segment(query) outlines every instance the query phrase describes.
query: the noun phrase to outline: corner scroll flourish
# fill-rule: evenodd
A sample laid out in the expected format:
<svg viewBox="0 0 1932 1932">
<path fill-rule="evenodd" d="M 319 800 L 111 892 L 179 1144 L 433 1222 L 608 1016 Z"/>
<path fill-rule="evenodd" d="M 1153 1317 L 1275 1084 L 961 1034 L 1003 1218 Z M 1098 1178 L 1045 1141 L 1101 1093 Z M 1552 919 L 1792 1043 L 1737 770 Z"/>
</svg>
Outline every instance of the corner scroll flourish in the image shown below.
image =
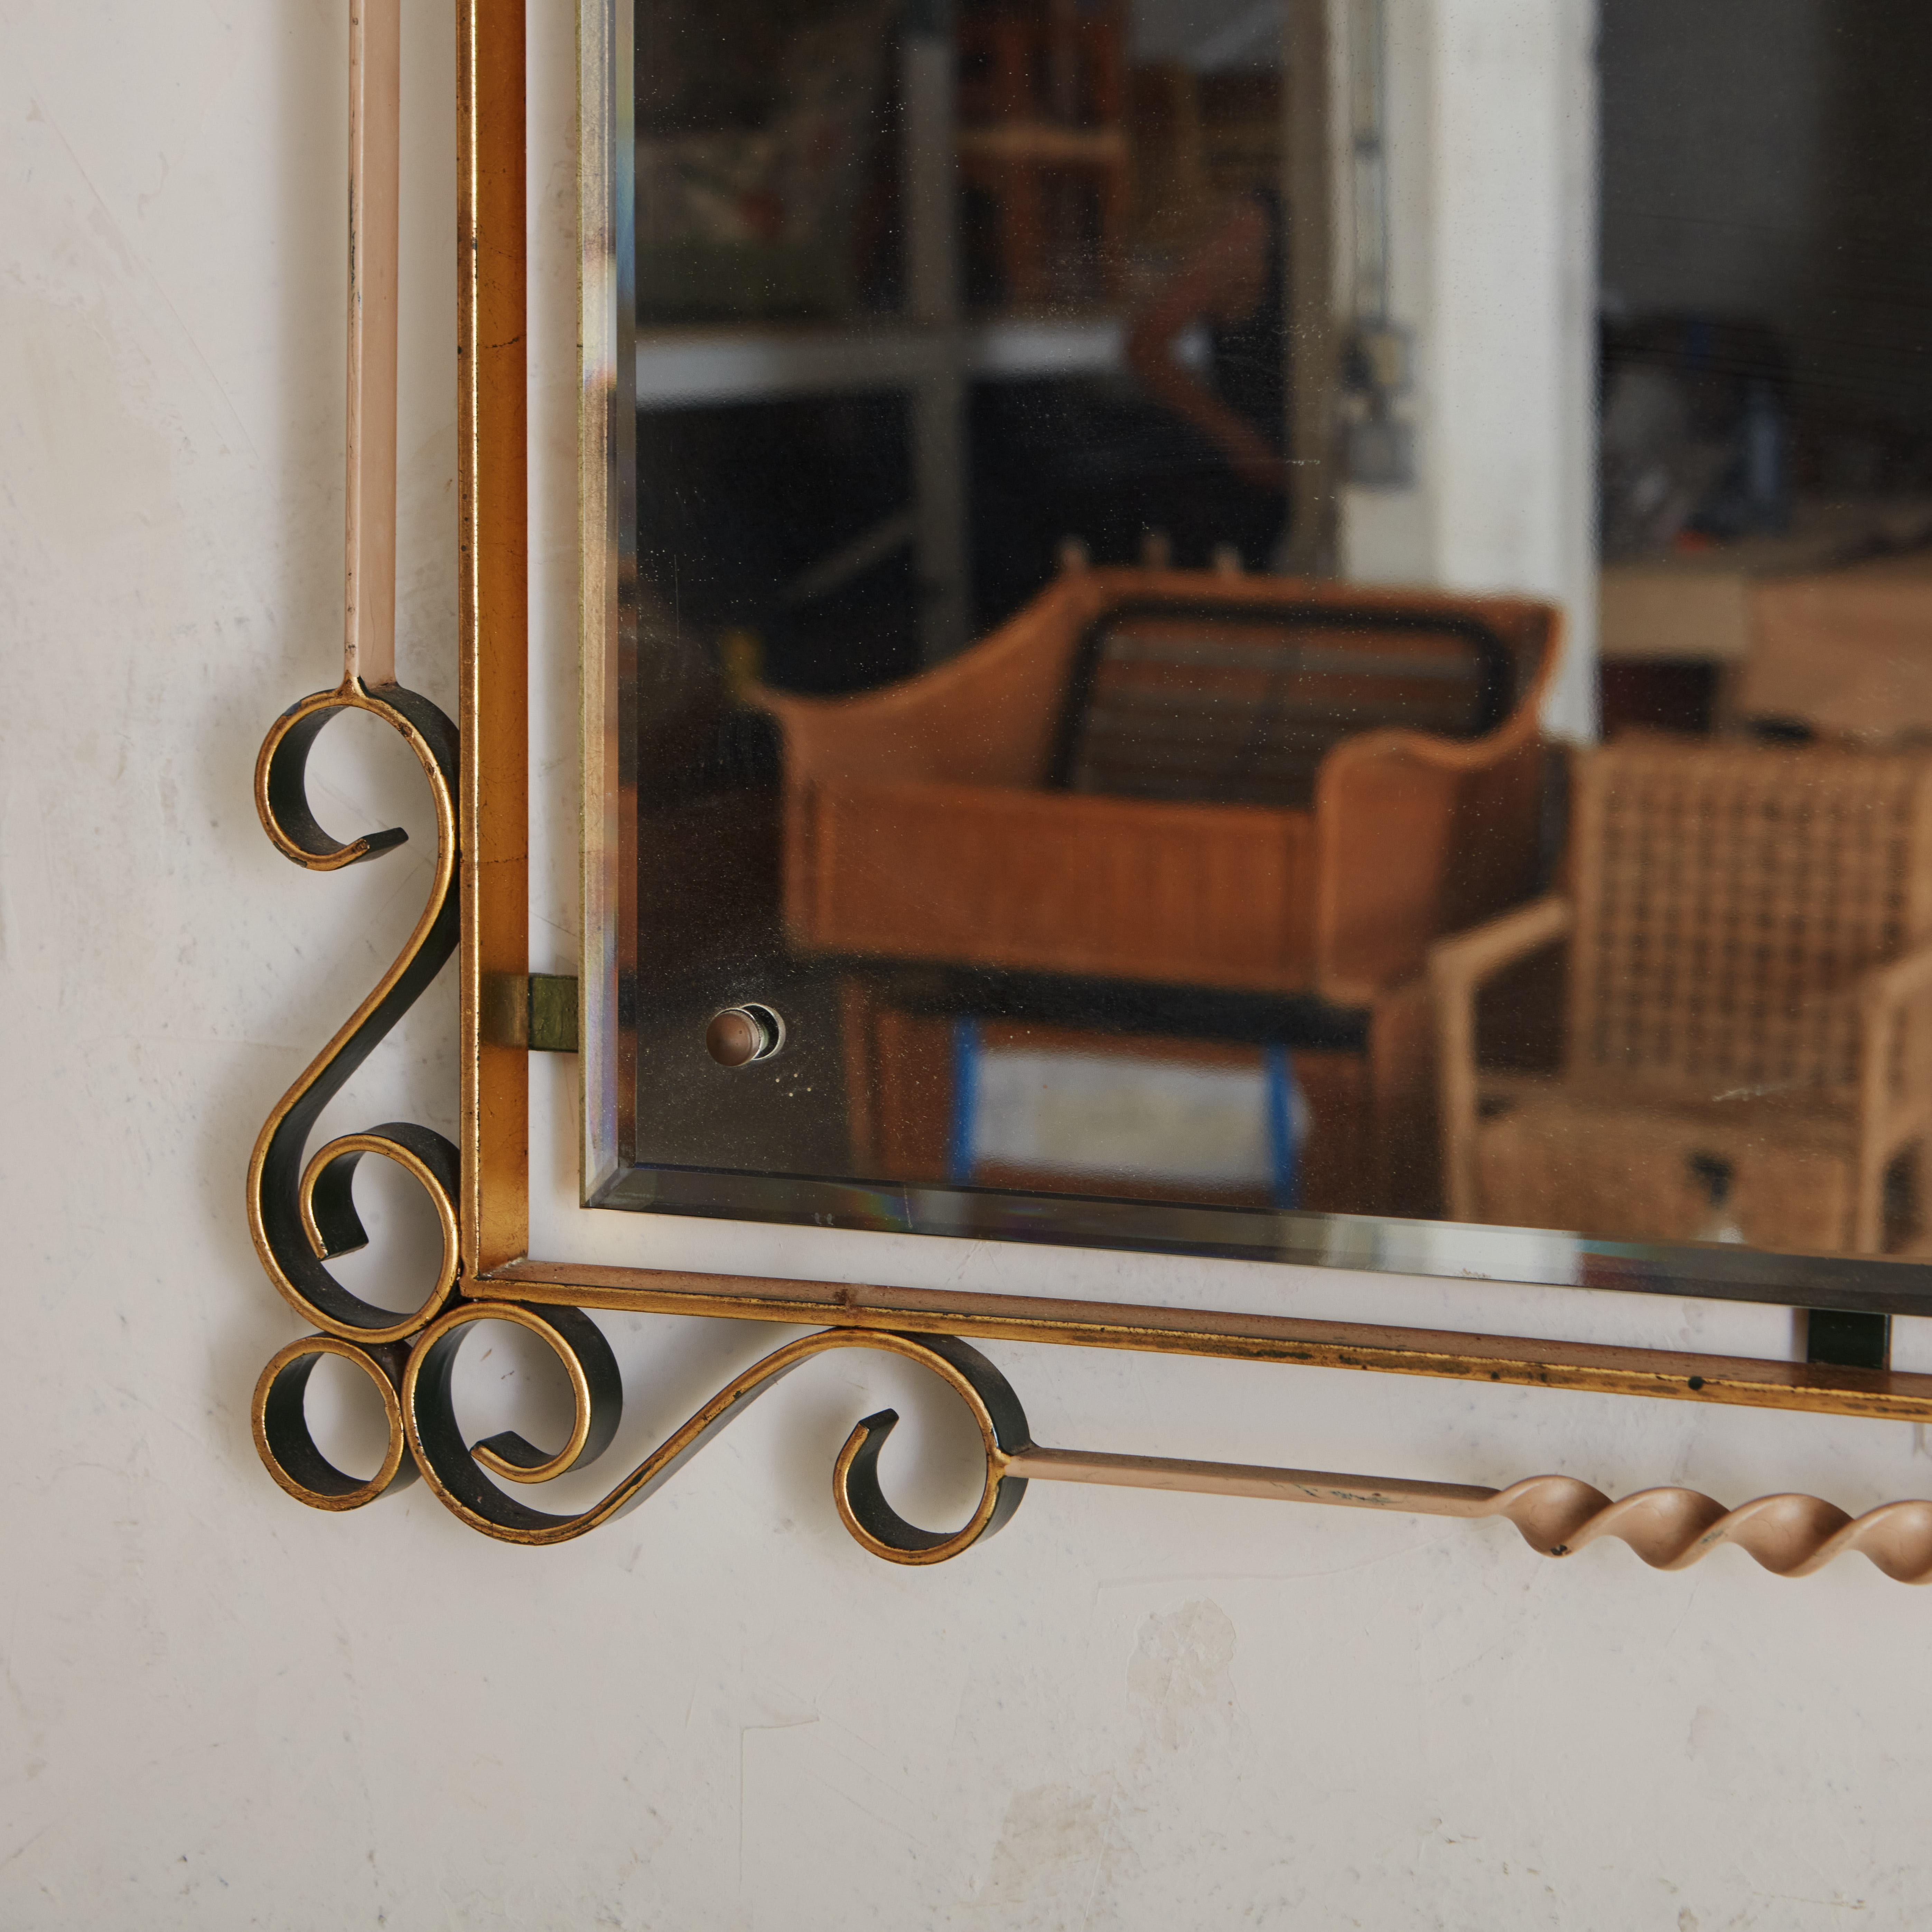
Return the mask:
<svg viewBox="0 0 1932 1932">
<path fill-rule="evenodd" d="M 920 1565 L 943 1562 L 998 1531 L 1016 1511 L 1030 1478 L 1204 1491 L 1445 1516 L 1506 1517 L 1541 1554 L 1562 1557 L 1598 1538 L 1619 1538 L 1654 1568 L 1679 1570 L 1726 1542 L 1738 1544 L 1775 1574 L 1803 1576 L 1855 1550 L 1900 1582 L 1932 1581 L 1932 1502 L 1895 1502 L 1856 1518 L 1808 1496 L 1764 1496 L 1733 1510 L 1682 1487 L 1644 1492 L 1617 1502 L 1570 1478 L 1535 1477 L 1502 1490 L 1043 1448 L 1033 1444 L 1019 1399 L 996 1367 L 963 1340 L 850 1328 L 824 1330 L 787 1342 L 728 1384 L 596 1502 L 574 1515 L 540 1510 L 500 1486 L 543 1484 L 592 1462 L 614 1440 L 622 1412 L 621 1376 L 608 1342 L 581 1310 L 460 1299 L 457 1149 L 438 1133 L 404 1122 L 338 1137 L 302 1164 L 307 1138 L 322 1108 L 428 985 L 457 944 L 456 730 L 436 706 L 397 686 L 369 689 L 352 672 L 338 689 L 304 698 L 272 729 L 258 761 L 256 795 L 264 824 L 280 850 L 310 870 L 338 870 L 401 843 L 399 830 L 338 843 L 322 830 L 308 805 L 304 777 L 308 750 L 330 718 L 352 708 L 382 718 L 412 746 L 436 803 L 438 850 L 433 888 L 410 940 L 382 979 L 271 1114 L 257 1141 L 248 1181 L 250 1223 L 259 1254 L 280 1292 L 322 1331 L 288 1345 L 269 1361 L 251 1406 L 255 1442 L 275 1480 L 299 1501 L 327 1510 L 352 1510 L 424 1474 L 438 1499 L 470 1526 L 498 1540 L 543 1546 L 572 1540 L 637 1507 L 759 1395 L 816 1354 L 851 1347 L 892 1352 L 929 1368 L 964 1402 L 979 1429 L 986 1468 L 980 1497 L 964 1525 L 936 1533 L 908 1522 L 884 1498 L 877 1465 L 897 1414 L 881 1410 L 856 1424 L 835 1462 L 834 1493 L 841 1520 L 861 1546 L 888 1562 Z M 414 1312 L 399 1317 L 357 1298 L 331 1275 L 326 1262 L 366 1242 L 351 1193 L 356 1167 L 370 1153 L 397 1161 L 422 1185 L 436 1207 L 444 1238 L 439 1274 Z M 572 1384 L 573 1426 L 562 1448 L 548 1454 L 512 1430 L 468 1444 L 455 1415 L 452 1386 L 458 1353 L 479 1323 L 519 1324 L 552 1350 Z M 334 1467 L 313 1440 L 303 1406 L 316 1364 L 329 1354 L 350 1361 L 371 1380 L 388 1424 L 384 1455 L 373 1476 L 360 1480 Z"/>
<path fill-rule="evenodd" d="M 455 1306 L 426 1330 L 411 1354 L 401 1382 L 401 1418 L 410 1446 L 434 1492 L 466 1523 L 498 1539 L 538 1546 L 568 1541 L 627 1513 L 648 1498 L 752 1401 L 816 1354 L 854 1347 L 895 1354 L 932 1370 L 964 1403 L 978 1427 L 986 1466 L 981 1493 L 966 1522 L 952 1532 L 930 1532 L 908 1522 L 887 1504 L 878 1479 L 878 1456 L 899 1418 L 890 1409 L 864 1418 L 854 1428 L 834 1466 L 834 1495 L 842 1520 L 860 1546 L 886 1560 L 914 1565 L 943 1562 L 994 1533 L 1012 1517 L 1028 1485 L 1012 1464 L 1030 1445 L 1024 1413 L 1010 1383 L 980 1352 L 956 1338 L 838 1329 L 818 1332 L 787 1343 L 735 1377 L 640 1462 L 602 1499 L 576 1515 L 553 1515 L 522 1502 L 500 1488 L 492 1475 L 524 1485 L 545 1482 L 591 1461 L 614 1436 L 621 1414 L 622 1389 L 616 1363 L 600 1330 L 578 1310 L 476 1302 Z M 548 1456 L 513 1431 L 466 1445 L 450 1397 L 456 1354 L 479 1322 L 508 1321 L 538 1336 L 562 1364 L 573 1388 L 574 1427 L 562 1450 Z"/>
</svg>

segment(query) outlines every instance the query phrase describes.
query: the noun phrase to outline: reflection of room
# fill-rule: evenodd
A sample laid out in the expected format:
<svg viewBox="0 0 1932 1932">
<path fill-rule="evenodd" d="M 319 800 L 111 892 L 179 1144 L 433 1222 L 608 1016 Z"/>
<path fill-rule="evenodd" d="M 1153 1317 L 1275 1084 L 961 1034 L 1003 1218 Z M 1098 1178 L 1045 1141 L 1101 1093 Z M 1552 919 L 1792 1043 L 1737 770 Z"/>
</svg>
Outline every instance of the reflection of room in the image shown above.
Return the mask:
<svg viewBox="0 0 1932 1932">
<path fill-rule="evenodd" d="M 1279 207 L 1283 176 L 1282 0 L 964 0 L 949 29 L 920 12 L 832 0 L 699 8 L 670 0 L 639 10 L 638 385 L 645 578 L 700 631 L 736 635 L 776 682 L 795 690 L 834 690 L 875 683 L 944 656 L 1013 610 L 1051 578 L 1066 538 L 1098 560 L 1126 562 L 1152 540 L 1189 564 L 1204 565 L 1226 520 L 1205 520 L 1197 500 L 1216 472 L 1128 372 L 1130 322 L 1138 306 L 1216 230 L 1232 199 L 1262 191 Z M 1184 362 L 1213 352 L 1199 326 L 1176 345 Z"/>
<path fill-rule="evenodd" d="M 1556 1225 L 1592 1236 L 1900 1252 L 1924 1241 L 1918 1167 L 1931 1102 L 1932 789 L 1931 412 L 1916 242 L 1932 158 L 1908 78 L 1924 26 L 1888 4 L 1850 15 L 1815 0 L 1675 6 L 1584 0 L 1155 0 L 962 4 L 954 22 L 801 3 L 767 12 L 756 72 L 728 113 L 670 59 L 640 89 L 639 398 L 645 685 L 640 799 L 692 876 L 646 878 L 644 903 L 704 911 L 646 926 L 639 955 L 668 1001 L 788 1000 L 785 1082 L 736 1086 L 703 1064 L 681 1017 L 640 1049 L 662 1159 L 985 1189 Z"/>
<path fill-rule="evenodd" d="M 1932 160 L 1918 80 L 1932 47 L 1924 9 L 1888 0 L 1851 10 L 1819 0 L 1719 0 L 1692 9 L 1646 0 L 1611 0 L 1604 18 L 1604 693 L 1607 719 L 1700 730 L 1767 717 L 1868 736 L 1932 724 L 1918 640 L 1932 623 L 1932 571 L 1912 554 L 1932 532 L 1932 380 L 1923 349 L 1928 280 L 1922 236 L 1932 197 Z"/>
</svg>

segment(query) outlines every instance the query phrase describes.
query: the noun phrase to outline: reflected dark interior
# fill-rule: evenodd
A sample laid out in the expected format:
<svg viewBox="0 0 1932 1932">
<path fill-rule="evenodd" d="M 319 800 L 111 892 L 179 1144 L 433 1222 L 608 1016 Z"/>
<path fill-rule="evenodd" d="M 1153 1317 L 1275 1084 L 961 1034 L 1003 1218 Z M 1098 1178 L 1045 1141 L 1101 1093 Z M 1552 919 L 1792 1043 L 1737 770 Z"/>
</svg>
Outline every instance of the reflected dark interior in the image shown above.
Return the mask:
<svg viewBox="0 0 1932 1932">
<path fill-rule="evenodd" d="M 1402 136 L 1360 85 L 1319 110 L 1356 118 L 1348 235 L 1334 227 L 1335 143 L 1296 139 L 1305 0 L 963 0 L 950 14 L 869 0 L 643 0 L 638 16 L 639 623 L 626 714 L 636 809 L 625 916 L 626 1160 L 658 1178 L 626 1198 L 662 1208 L 895 1225 L 892 1190 L 982 1190 L 982 1232 L 1244 1250 L 1289 1209 L 1557 1228 L 1598 1239 L 1916 1257 L 1932 1241 L 1922 1174 L 1932 1107 L 1932 150 L 1922 96 L 1932 22 L 1905 5 L 1606 0 L 1602 16 L 1593 472 L 1576 480 L 1601 561 L 1574 598 L 1346 569 L 1377 514 L 1428 481 L 1427 312 L 1400 310 L 1401 208 L 1378 173 Z M 712 1016 L 747 1003 L 782 1016 L 783 1042 L 743 1066 L 709 1057 Z M 1348 59 L 1396 72 L 1402 47 L 1366 0 L 1348 16 Z M 1214 1238 L 1112 1207 L 1211 1209 Z M 1567 650 L 1589 665 L 1586 716 L 1557 693 Z"/>
</svg>

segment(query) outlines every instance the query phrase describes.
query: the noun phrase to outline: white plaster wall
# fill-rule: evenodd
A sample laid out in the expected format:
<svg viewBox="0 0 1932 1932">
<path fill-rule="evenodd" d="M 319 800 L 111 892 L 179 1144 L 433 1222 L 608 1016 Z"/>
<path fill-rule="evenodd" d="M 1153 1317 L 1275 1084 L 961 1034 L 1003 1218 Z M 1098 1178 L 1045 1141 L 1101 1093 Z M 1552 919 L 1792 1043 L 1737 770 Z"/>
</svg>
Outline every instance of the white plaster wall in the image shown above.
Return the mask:
<svg viewBox="0 0 1932 1932">
<path fill-rule="evenodd" d="M 1613 1546 L 1561 1564 L 1532 1557 L 1508 1528 L 1042 1486 L 994 1543 L 929 1573 L 878 1565 L 844 1538 L 830 1504 L 830 1460 L 854 1418 L 889 1397 L 913 1411 L 911 1451 L 888 1461 L 895 1496 L 936 1522 L 963 1505 L 958 1421 L 866 1357 L 824 1361 L 788 1382 L 640 1513 L 575 1546 L 531 1553 L 472 1536 L 420 1490 L 343 1519 L 300 1510 L 256 1465 L 245 1406 L 259 1365 L 296 1327 L 262 1281 L 242 1229 L 241 1178 L 258 1121 L 407 932 L 423 886 L 424 812 L 395 749 L 339 726 L 317 795 L 344 829 L 401 818 L 418 842 L 380 864 L 318 879 L 274 856 L 248 803 L 254 749 L 278 710 L 332 678 L 338 638 L 343 9 L 330 0 L 3 0 L 0 14 L 0 629 L 10 674 L 0 716 L 0 1192 L 10 1382 L 0 1414 L 0 1927 L 130 1928 L 1815 1928 L 1924 1924 L 1932 1896 L 1922 1834 L 1932 1758 L 1924 1714 L 1928 1601 L 1856 1561 L 1802 1585 L 1768 1579 L 1735 1551 L 1664 1577 Z M 1912 1430 L 1328 1373 L 996 1348 L 1046 1441 L 1498 1481 L 1551 1467 L 1623 1490 L 1683 1478 L 1727 1498 L 1799 1486 L 1858 1509 L 1932 1483 Z M 450 31 L 445 7 L 411 0 L 403 657 L 408 676 L 448 702 L 453 682 Z M 569 446 L 568 14 L 538 8 L 537 421 L 550 458 Z M 634 1453 L 773 1338 L 743 1328 L 614 1322 L 634 1398 L 614 1462 Z M 355 1082 L 331 1119 L 453 1120 L 453 1040 L 446 987 Z M 544 647 L 567 636 L 568 503 L 547 482 L 537 507 Z M 1790 1343 L 1776 1319 L 1669 1303 L 1649 1312 L 1661 1336 Z M 509 1352 L 475 1350 L 466 1398 L 478 1417 L 548 1394 Z M 1471 1326 L 1523 1321 L 1526 1291 L 1438 1286 Z M 1250 1292 L 1334 1297 L 1347 1277 L 1247 1270 Z M 410 1203 L 376 1190 L 378 1246 L 416 1238 Z M 1088 1262 L 1138 1292 L 1162 1264 Z"/>
<path fill-rule="evenodd" d="M 1416 482 L 1407 490 L 1345 489 L 1340 526 L 1344 570 L 1366 580 L 1523 592 L 1553 598 L 1567 612 L 1568 649 L 1545 719 L 1560 734 L 1587 739 L 1595 732 L 1594 369 L 1596 113 L 1595 0 L 1386 0 L 1386 128 L 1391 319 L 1412 332 L 1415 347 L 1414 387 L 1397 407 L 1415 426 Z"/>
</svg>

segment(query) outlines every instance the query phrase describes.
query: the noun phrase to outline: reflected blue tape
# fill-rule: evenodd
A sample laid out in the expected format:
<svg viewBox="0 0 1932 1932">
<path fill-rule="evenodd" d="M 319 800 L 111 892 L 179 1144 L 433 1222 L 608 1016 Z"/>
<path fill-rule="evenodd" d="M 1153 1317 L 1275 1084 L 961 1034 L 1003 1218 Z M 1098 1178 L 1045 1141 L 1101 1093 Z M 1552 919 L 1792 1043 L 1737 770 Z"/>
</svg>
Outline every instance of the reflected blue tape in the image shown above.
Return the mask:
<svg viewBox="0 0 1932 1932">
<path fill-rule="evenodd" d="M 953 1088 L 947 1152 L 947 1179 L 955 1184 L 966 1184 L 971 1181 L 974 1163 L 975 1120 L 980 1075 L 980 1030 L 976 1019 L 962 1016 L 954 1020 L 952 1031 Z"/>
<path fill-rule="evenodd" d="M 1286 1047 L 1274 1045 L 1265 1049 L 1265 1102 L 1270 1166 L 1274 1205 L 1280 1209 L 1294 1209 L 1300 1205 L 1300 1150 L 1294 1130 L 1295 1083 L 1292 1055 Z"/>
</svg>

